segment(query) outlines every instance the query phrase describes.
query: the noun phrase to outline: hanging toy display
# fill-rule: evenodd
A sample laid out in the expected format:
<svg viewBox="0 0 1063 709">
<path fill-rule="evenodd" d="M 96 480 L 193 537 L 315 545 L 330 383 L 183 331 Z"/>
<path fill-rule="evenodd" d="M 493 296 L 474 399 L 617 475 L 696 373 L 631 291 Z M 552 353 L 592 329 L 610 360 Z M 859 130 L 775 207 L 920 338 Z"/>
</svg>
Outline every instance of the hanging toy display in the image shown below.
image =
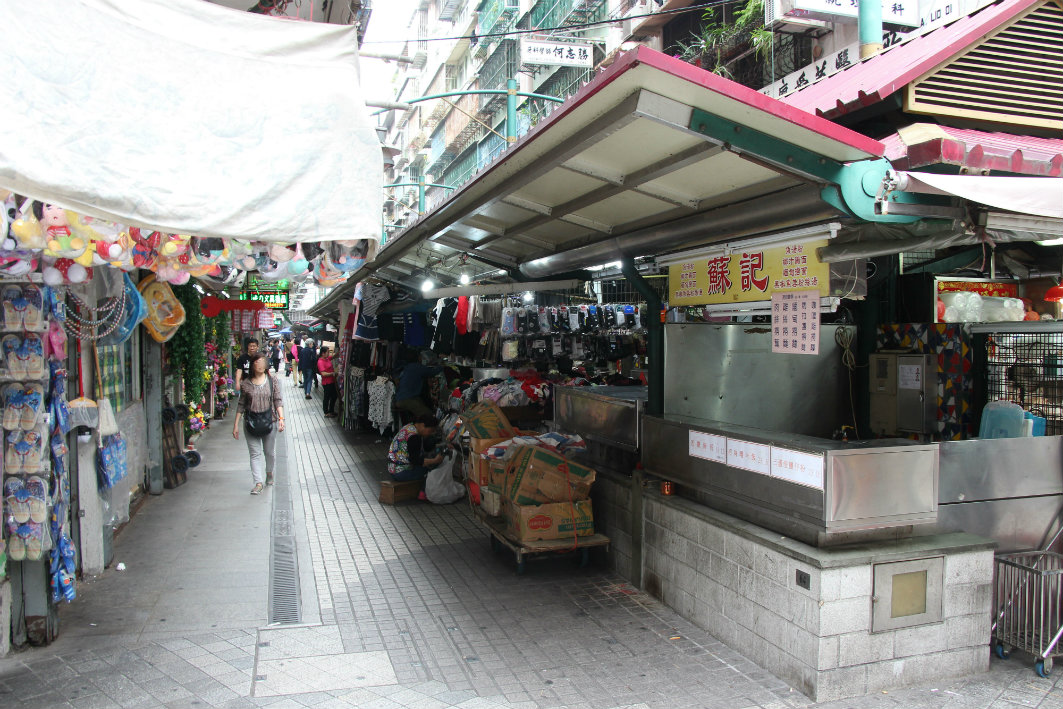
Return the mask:
<svg viewBox="0 0 1063 709">
<path fill-rule="evenodd" d="M 164 343 L 173 337 L 180 325 L 184 323 L 186 316 L 185 310 L 168 284 L 159 280 L 153 275 L 148 275 L 138 285 L 138 290 L 143 297 L 147 308 L 147 318 L 143 321 L 146 329 L 153 339 L 160 343 Z"/>
<path fill-rule="evenodd" d="M 45 256 L 74 259 L 79 257 L 86 251 L 86 241 L 71 231 L 69 224 L 69 218 L 71 214 L 60 206 L 48 203 L 34 202 L 32 209 L 35 216 L 44 232 L 46 243 L 44 251 Z"/>
</svg>

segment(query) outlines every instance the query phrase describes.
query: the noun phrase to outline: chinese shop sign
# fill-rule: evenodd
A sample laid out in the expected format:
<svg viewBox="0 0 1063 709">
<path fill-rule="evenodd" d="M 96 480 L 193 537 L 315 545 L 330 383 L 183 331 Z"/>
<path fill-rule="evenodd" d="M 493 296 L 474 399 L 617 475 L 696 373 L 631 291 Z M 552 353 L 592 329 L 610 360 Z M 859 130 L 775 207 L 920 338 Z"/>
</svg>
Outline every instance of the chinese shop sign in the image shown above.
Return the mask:
<svg viewBox="0 0 1063 709">
<path fill-rule="evenodd" d="M 938 294 L 949 292 L 972 292 L 984 296 L 1018 298 L 1018 285 L 1013 282 L 998 282 L 982 280 L 952 280 L 938 279 L 936 283 Z"/>
<path fill-rule="evenodd" d="M 593 68 L 593 53 L 591 44 L 585 44 L 545 41 L 535 39 L 523 38 L 520 42 L 521 64 L 530 64 L 566 66 L 589 68 Z"/>
<path fill-rule="evenodd" d="M 264 303 L 267 309 L 278 310 L 284 310 L 289 308 L 289 292 L 242 292 L 240 298 L 244 300 L 256 301 Z"/>
<path fill-rule="evenodd" d="M 819 353 L 820 296 L 816 289 L 790 293 L 777 293 L 772 295 L 772 352 L 777 353 L 814 355 Z"/>
<path fill-rule="evenodd" d="M 760 301 L 767 301 L 776 293 L 815 289 L 823 296 L 828 295 L 829 281 L 829 266 L 816 259 L 816 250 L 827 243 L 825 238 L 806 242 L 748 251 L 738 250 L 731 254 L 678 263 L 669 266 L 669 306 L 683 306 Z"/>
</svg>

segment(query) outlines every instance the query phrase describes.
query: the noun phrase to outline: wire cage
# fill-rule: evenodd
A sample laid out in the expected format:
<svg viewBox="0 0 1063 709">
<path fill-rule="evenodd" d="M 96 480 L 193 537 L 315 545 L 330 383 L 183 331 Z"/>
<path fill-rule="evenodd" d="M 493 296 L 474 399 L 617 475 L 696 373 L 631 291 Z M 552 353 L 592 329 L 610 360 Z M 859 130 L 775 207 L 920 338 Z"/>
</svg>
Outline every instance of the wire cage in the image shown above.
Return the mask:
<svg viewBox="0 0 1063 709">
<path fill-rule="evenodd" d="M 1010 649 L 1019 649 L 1035 656 L 1035 671 L 1044 678 L 1051 672 L 1053 659 L 1061 654 L 1059 641 L 1063 633 L 1063 555 L 1046 551 L 1033 551 L 998 555 L 995 560 L 994 599 L 995 617 L 993 626 L 996 654 L 1002 658 L 1006 658 Z"/>
<path fill-rule="evenodd" d="M 1011 401 L 1034 413 L 1046 417 L 1046 435 L 1063 435 L 1063 332 L 1032 333 L 994 332 L 986 336 L 986 389 L 987 401 L 1002 400 Z"/>
</svg>

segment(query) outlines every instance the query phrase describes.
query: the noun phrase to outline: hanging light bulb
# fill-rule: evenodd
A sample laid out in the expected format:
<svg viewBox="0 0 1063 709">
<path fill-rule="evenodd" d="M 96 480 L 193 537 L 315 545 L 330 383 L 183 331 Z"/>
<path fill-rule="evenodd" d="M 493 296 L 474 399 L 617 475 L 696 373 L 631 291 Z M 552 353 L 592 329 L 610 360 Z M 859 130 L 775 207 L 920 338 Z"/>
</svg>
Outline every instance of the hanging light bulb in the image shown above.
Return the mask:
<svg viewBox="0 0 1063 709">
<path fill-rule="evenodd" d="M 470 282 L 470 277 L 466 272 L 462 272 L 459 278 L 461 285 L 468 285 Z"/>
<path fill-rule="evenodd" d="M 426 292 L 430 291 L 436 286 L 431 278 L 426 277 L 421 286 L 422 291 Z"/>
<path fill-rule="evenodd" d="M 530 291 L 526 291 L 523 296 L 524 303 L 525 302 L 531 302 L 533 299 L 533 293 Z"/>
</svg>

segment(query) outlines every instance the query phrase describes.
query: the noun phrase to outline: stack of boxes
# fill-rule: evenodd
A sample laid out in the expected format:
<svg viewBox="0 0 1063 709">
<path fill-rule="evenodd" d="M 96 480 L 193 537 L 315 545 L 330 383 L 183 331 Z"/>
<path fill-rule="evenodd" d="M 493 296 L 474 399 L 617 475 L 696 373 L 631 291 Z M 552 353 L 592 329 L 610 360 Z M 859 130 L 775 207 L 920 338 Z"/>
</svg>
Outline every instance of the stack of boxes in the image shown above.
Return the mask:
<svg viewBox="0 0 1063 709">
<path fill-rule="evenodd" d="M 519 435 L 536 435 L 513 428 L 498 406 L 490 402 L 481 402 L 463 414 L 464 425 L 470 436 L 470 458 L 467 465 L 467 477 L 472 501 L 479 499 L 482 510 L 489 516 L 502 516 L 510 535 L 519 542 L 585 537 L 594 534 L 593 515 L 589 495 L 596 471 L 571 460 L 549 448 L 531 445 L 520 445 L 511 450 L 507 460 L 490 459 L 480 456 L 485 450 Z"/>
</svg>

